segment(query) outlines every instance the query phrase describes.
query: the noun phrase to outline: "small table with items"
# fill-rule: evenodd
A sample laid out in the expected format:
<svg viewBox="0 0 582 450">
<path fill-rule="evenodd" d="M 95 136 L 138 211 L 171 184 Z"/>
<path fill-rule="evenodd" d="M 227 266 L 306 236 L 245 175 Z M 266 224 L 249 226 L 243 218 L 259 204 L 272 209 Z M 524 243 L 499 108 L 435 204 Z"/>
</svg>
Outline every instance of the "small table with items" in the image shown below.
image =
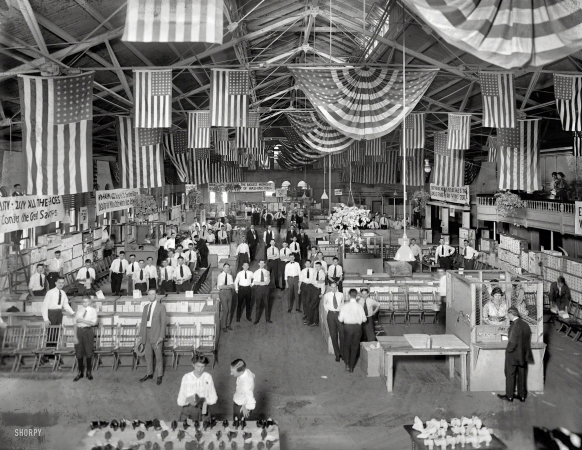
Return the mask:
<svg viewBox="0 0 582 450">
<path fill-rule="evenodd" d="M 438 446 L 433 444 L 433 446 L 425 445 L 425 439 L 417 437 L 422 433 L 414 429 L 413 430 L 413 425 L 404 425 L 404 428 L 410 436 L 412 450 L 440 450 L 444 447 Z M 504 450 L 508 448 L 499 438 L 492 434 L 491 437 L 491 441 L 488 445 L 480 444 L 478 448 L 482 450 Z M 446 448 L 452 449 L 461 448 L 473 448 L 473 446 L 469 444 L 462 445 L 460 444 L 455 444 L 455 446 L 447 446 Z"/>
</svg>

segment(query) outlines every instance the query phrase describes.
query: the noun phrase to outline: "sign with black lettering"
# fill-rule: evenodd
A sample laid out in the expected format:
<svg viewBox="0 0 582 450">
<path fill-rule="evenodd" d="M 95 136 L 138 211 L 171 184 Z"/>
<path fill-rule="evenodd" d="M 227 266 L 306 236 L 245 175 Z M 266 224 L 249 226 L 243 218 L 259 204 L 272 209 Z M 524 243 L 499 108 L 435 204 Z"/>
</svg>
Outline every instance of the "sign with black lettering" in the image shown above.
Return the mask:
<svg viewBox="0 0 582 450">
<path fill-rule="evenodd" d="M 575 204 L 575 235 L 582 235 L 582 201 L 576 201 Z"/>
<path fill-rule="evenodd" d="M 136 188 L 124 188 L 126 189 L 104 190 L 96 191 L 96 215 L 100 215 L 109 212 L 132 208 L 134 200 L 140 193 L 140 189 Z"/>
<path fill-rule="evenodd" d="M 35 195 L 33 196 L 26 196 L 4 197 L 0 198 L 0 233 L 4 233 L 40 226 L 44 226 L 62 220 L 65 215 L 64 206 L 62 196 L 53 196 Z"/>
<path fill-rule="evenodd" d="M 460 204 L 468 205 L 470 204 L 469 189 L 469 185 L 457 187 L 442 186 L 431 183 L 430 186 L 430 196 L 432 200 L 442 201 Z"/>
</svg>

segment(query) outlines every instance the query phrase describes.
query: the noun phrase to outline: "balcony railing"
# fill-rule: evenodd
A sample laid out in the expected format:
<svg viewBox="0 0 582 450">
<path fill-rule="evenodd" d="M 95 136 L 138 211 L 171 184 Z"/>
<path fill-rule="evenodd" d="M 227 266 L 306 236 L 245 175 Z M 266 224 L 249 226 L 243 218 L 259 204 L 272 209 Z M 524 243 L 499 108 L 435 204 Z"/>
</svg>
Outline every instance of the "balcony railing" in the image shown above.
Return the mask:
<svg viewBox="0 0 582 450">
<path fill-rule="evenodd" d="M 524 200 L 526 209 L 549 212 L 557 212 L 563 214 L 574 214 L 575 208 L 575 203 L 564 203 L 555 201 L 539 200 Z M 482 206 L 495 206 L 496 199 L 493 197 L 477 197 L 477 205 Z"/>
</svg>

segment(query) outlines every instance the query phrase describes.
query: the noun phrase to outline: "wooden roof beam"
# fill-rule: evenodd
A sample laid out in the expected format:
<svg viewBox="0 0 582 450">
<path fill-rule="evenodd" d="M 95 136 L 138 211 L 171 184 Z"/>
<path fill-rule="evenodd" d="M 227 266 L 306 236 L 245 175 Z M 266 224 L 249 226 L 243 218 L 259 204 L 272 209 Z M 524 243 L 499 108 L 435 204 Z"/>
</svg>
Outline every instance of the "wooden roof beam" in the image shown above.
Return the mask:
<svg viewBox="0 0 582 450">
<path fill-rule="evenodd" d="M 115 70 L 129 100 L 132 102 L 134 101 L 132 92 L 129 86 L 126 76 L 120 68 L 120 65 L 114 52 L 108 40 L 105 44 L 109 54 L 111 60 L 114 66 L 120 70 Z"/>
<path fill-rule="evenodd" d="M 30 30 L 33 37 L 39 48 L 43 54 L 48 55 L 49 52 L 42 34 L 38 23 L 36 19 L 35 14 L 28 0 L 16 0 L 22 14 Z"/>
</svg>

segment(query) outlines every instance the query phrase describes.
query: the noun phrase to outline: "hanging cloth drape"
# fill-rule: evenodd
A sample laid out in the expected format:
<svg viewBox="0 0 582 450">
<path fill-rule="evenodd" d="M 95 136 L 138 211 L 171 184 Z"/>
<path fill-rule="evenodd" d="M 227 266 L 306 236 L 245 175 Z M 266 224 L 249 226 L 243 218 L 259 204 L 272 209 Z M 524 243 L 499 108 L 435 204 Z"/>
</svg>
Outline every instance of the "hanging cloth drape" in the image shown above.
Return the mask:
<svg viewBox="0 0 582 450">
<path fill-rule="evenodd" d="M 579 0 L 405 0 L 405 3 L 447 42 L 474 56 L 503 68 L 536 67 L 549 64 L 581 50 L 582 46 L 582 6 Z"/>
<path fill-rule="evenodd" d="M 302 111 L 298 112 L 290 112 L 286 113 L 287 118 L 297 133 L 302 137 L 306 144 L 314 150 L 326 154 L 339 152 L 344 150 L 350 146 L 354 140 L 340 132 L 320 118 L 315 111 Z"/>
<path fill-rule="evenodd" d="M 402 107 L 402 92 L 403 88 L 402 71 L 376 68 L 351 68 L 347 69 L 325 68 L 290 68 L 298 86 L 302 89 L 324 120 L 344 135 L 357 140 L 379 138 L 393 131 L 412 110 L 425 93 L 439 70 L 406 70 L 406 106 Z"/>
</svg>

